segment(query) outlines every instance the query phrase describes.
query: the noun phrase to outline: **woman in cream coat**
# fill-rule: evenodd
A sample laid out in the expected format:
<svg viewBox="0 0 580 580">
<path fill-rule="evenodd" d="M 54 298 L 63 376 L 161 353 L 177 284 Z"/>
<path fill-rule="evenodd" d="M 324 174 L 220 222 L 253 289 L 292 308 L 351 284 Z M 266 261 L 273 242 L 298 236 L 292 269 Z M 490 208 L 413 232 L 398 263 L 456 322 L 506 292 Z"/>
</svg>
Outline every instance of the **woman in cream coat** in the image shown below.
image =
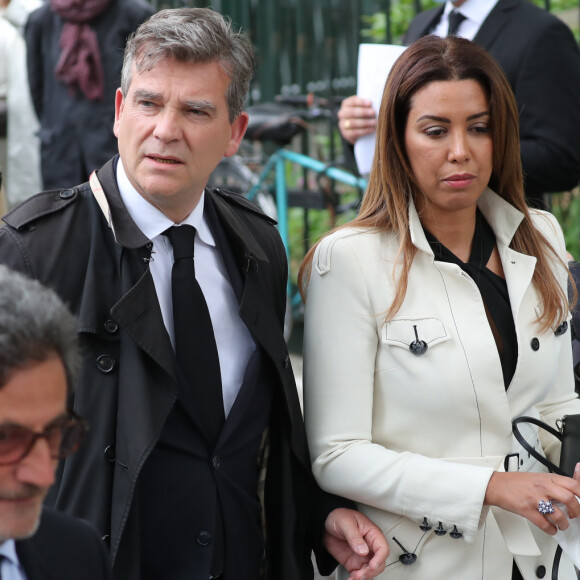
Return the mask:
<svg viewBox="0 0 580 580">
<path fill-rule="evenodd" d="M 580 484 L 574 479 L 550 474 L 523 450 L 512 436 L 511 420 L 526 414 L 554 424 L 565 415 L 580 413 L 573 382 L 565 249 L 561 230 L 552 215 L 525 207 L 518 143 L 517 110 L 507 80 L 494 60 L 470 41 L 454 38 L 424 37 L 407 49 L 395 64 L 387 82 L 380 110 L 375 158 L 363 206 L 357 219 L 324 238 L 306 258 L 300 274 L 306 297 L 305 326 L 305 415 L 315 476 L 324 490 L 353 499 L 383 530 L 391 548 L 384 579 L 501 580 L 550 577 L 556 544 L 552 536 L 579 515 Z M 524 431 L 527 440 L 557 463 L 560 443 L 529 426 Z M 563 556 L 558 579 L 576 579 L 570 560 Z M 553 514 L 539 512 L 539 501 L 553 500 Z"/>
</svg>

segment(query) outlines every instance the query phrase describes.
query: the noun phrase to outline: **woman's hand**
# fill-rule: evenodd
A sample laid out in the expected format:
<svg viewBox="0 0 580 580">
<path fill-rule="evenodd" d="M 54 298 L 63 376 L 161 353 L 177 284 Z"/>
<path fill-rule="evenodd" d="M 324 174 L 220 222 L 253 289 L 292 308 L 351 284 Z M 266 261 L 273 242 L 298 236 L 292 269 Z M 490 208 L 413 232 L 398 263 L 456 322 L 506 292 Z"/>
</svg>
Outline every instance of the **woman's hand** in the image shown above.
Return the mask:
<svg viewBox="0 0 580 580">
<path fill-rule="evenodd" d="M 496 472 L 491 477 L 487 487 L 484 504 L 497 506 L 526 518 L 548 534 L 553 535 L 560 529 L 564 530 L 568 528 L 569 524 L 568 520 L 580 516 L 580 505 L 577 498 L 580 494 L 580 464 L 577 464 L 573 478 L 544 473 Z M 554 513 L 545 515 L 538 511 L 538 504 L 539 500 L 552 501 Z"/>
</svg>

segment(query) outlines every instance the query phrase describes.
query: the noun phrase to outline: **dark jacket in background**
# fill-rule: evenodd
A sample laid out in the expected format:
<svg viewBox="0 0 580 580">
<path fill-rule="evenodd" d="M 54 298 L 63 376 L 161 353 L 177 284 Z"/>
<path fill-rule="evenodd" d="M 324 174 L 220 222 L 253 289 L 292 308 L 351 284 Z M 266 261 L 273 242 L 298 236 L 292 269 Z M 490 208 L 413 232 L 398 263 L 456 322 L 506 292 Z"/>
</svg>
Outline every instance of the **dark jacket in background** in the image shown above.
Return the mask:
<svg viewBox="0 0 580 580">
<path fill-rule="evenodd" d="M 45 189 L 71 187 L 88 179 L 89 174 L 117 153 L 117 141 L 113 133 L 115 92 L 120 85 L 121 71 L 125 45 L 128 37 L 138 26 L 152 14 L 152 8 L 143 0 L 112 0 L 105 12 L 95 19 L 91 24 L 97 35 L 104 77 L 104 97 L 100 100 L 92 101 L 87 99 L 80 90 L 71 95 L 66 84 L 56 79 L 54 73 L 60 54 L 59 45 L 63 23 L 61 17 L 52 11 L 48 0 L 45 4 L 30 15 L 25 30 L 27 49 L 29 83 L 34 107 L 40 121 L 41 153 L 41 172 Z"/>
<path fill-rule="evenodd" d="M 97 535 L 94 529 L 86 523 L 46 507 L 42 514 L 39 529 L 31 538 L 15 541 L 17 554 L 28 580 L 109 580 L 111 576 L 109 563 L 104 544 Z"/>
<path fill-rule="evenodd" d="M 521 153 L 524 173 L 526 197 L 539 200 L 542 193 L 565 191 L 574 188 L 580 182 L 580 50 L 569 28 L 560 19 L 526 0 L 499 0 L 484 22 L 473 40 L 488 51 L 502 66 L 515 95 L 520 116 Z M 440 19 L 445 7 L 441 6 L 418 14 L 410 24 L 403 43 L 408 45 L 430 32 Z"/>
</svg>

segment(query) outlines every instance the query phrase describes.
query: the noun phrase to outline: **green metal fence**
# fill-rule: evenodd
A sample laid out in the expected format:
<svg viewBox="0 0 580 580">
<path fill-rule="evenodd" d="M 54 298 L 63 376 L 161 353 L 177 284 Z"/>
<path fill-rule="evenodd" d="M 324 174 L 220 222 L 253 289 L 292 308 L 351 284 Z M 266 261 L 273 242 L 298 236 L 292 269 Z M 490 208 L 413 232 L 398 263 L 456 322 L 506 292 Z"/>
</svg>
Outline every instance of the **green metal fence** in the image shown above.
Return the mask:
<svg viewBox="0 0 580 580">
<path fill-rule="evenodd" d="M 383 24 L 375 18 L 372 22 L 375 26 L 373 41 L 398 43 L 410 19 L 419 11 L 434 5 L 433 0 L 149 0 L 155 9 L 186 6 L 208 6 L 231 17 L 233 22 L 248 32 L 255 46 L 259 66 L 250 96 L 251 102 L 270 101 L 277 93 L 300 94 L 312 92 L 320 96 L 341 95 L 346 96 L 355 93 L 358 44 L 370 41 L 362 34 L 372 25 L 367 21 L 373 14 L 386 14 Z M 567 8 L 568 22 L 575 30 L 579 28 L 580 1 L 533 0 L 547 10 L 560 10 L 563 6 Z"/>
</svg>

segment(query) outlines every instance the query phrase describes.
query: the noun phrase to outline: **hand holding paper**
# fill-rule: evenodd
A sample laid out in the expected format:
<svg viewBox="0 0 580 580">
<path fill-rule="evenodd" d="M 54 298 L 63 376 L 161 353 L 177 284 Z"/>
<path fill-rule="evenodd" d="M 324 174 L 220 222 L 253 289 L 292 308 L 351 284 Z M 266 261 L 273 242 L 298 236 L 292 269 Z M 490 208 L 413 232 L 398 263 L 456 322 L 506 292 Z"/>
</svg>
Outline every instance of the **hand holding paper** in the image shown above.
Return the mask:
<svg viewBox="0 0 580 580">
<path fill-rule="evenodd" d="M 393 64 L 406 48 L 405 46 L 376 44 L 361 44 L 359 48 L 357 90 L 357 95 L 372 101 L 374 110 L 378 112 L 384 88 L 388 75 Z M 355 156 L 359 171 L 363 175 L 367 175 L 370 171 L 375 144 L 375 133 L 357 139 L 355 146 Z"/>
</svg>

